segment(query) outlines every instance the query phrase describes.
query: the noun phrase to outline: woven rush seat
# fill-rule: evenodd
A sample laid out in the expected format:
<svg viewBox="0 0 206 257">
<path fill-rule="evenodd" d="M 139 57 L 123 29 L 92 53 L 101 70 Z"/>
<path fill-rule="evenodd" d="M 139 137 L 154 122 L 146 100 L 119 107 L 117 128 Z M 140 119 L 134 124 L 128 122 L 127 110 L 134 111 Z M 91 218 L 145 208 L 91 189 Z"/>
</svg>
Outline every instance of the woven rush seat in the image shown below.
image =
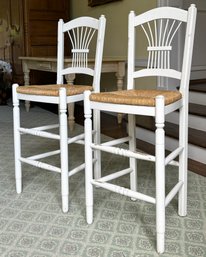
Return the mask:
<svg viewBox="0 0 206 257">
<path fill-rule="evenodd" d="M 155 106 L 155 97 L 159 95 L 161 95 L 165 97 L 165 105 L 167 105 L 177 101 L 181 99 L 182 97 L 181 93 L 178 91 L 153 90 L 123 90 L 121 91 L 106 92 L 98 93 L 92 93 L 90 96 L 90 100 L 92 101 L 108 103 L 121 104 L 144 106 Z"/>
<path fill-rule="evenodd" d="M 18 93 L 34 95 L 53 96 L 58 96 L 60 87 L 62 87 L 66 88 L 66 92 L 67 96 L 69 96 L 81 94 L 86 90 L 91 90 L 93 89 L 92 86 L 73 85 L 61 84 L 57 84 L 53 85 L 40 85 L 22 86 L 18 87 L 17 90 Z"/>
</svg>

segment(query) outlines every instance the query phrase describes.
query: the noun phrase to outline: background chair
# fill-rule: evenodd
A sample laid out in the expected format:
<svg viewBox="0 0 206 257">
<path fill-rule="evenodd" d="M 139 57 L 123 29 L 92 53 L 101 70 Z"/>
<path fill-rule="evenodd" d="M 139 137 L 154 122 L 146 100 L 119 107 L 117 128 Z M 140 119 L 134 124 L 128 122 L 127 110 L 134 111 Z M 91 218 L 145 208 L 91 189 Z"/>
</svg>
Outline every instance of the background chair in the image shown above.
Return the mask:
<svg viewBox="0 0 206 257">
<path fill-rule="evenodd" d="M 188 11 L 171 7 L 163 7 L 154 9 L 137 16 L 132 10 L 129 15 L 128 46 L 128 65 L 127 90 L 111 92 L 93 93 L 85 92 L 85 136 L 86 140 L 85 144 L 86 174 L 86 198 L 87 220 L 89 224 L 93 222 L 93 186 L 97 186 L 132 198 L 142 200 L 156 205 L 156 218 L 157 250 L 160 254 L 164 252 L 165 224 L 165 208 L 179 191 L 179 207 L 178 212 L 180 216 L 185 216 L 187 212 L 187 170 L 188 106 L 188 91 L 190 75 L 196 17 L 196 9 L 195 5 L 191 5 Z M 107 111 L 115 113 L 121 112 L 128 115 L 128 137 L 117 139 L 102 143 L 92 139 L 92 110 L 97 111 Z M 148 116 L 154 117 L 156 126 L 155 137 L 155 156 L 140 152 L 136 148 L 135 125 L 135 115 Z M 137 159 L 155 162 L 155 175 L 156 193 L 154 197 L 137 191 Z M 179 109 L 179 145 L 167 156 L 165 156 L 165 139 L 164 124 L 166 115 Z M 179 80 L 179 89 L 174 91 L 154 89 L 154 90 L 135 89 L 135 79 L 149 76 L 164 77 L 173 78 Z M 101 151 L 123 156 L 129 157 L 129 167 L 125 169 L 105 176 L 101 176 Z M 148 43 L 148 67 L 140 70 L 135 70 L 135 46 L 136 32 L 137 28 L 143 29 Z M 183 58 L 181 70 L 176 70 L 176 67 L 171 67 L 170 62 L 170 58 L 173 48 L 172 43 L 177 32 L 184 23 L 186 26 Z M 179 179 L 175 185 L 167 195 L 165 192 L 165 169 L 166 165 L 175 165 L 179 166 Z M 125 188 L 109 181 L 127 174 L 130 174 L 130 188 Z M 93 178 L 93 157 L 92 150 L 98 153 L 99 158 L 95 158 L 95 163 L 94 170 L 99 169 L 98 177 Z M 129 149 L 126 149 L 120 144 L 128 142 Z M 96 137 L 100 137 L 99 129 L 96 133 Z M 179 156 L 178 161 L 173 160 Z M 139 40 L 143 40 L 142 36 Z"/>
<path fill-rule="evenodd" d="M 83 143 L 84 137 L 84 133 L 68 139 L 67 122 L 67 104 L 83 100 L 83 93 L 85 89 L 90 90 L 99 91 L 104 38 L 106 21 L 103 15 L 98 19 L 87 17 L 81 17 L 68 22 L 64 23 L 62 19 L 58 21 L 58 45 L 57 68 L 57 85 L 41 85 L 19 86 L 16 84 L 13 85 L 13 111 L 14 133 L 15 167 L 16 189 L 18 194 L 22 192 L 22 163 L 26 163 L 40 168 L 60 173 L 61 178 L 62 211 L 66 212 L 68 211 L 69 177 L 78 172 L 84 170 L 84 163 L 69 171 L 68 162 L 68 144 L 75 143 Z M 57 104 L 59 107 L 59 120 L 57 125 L 40 126 L 33 128 L 26 128 L 21 126 L 20 121 L 20 114 L 19 101 L 21 100 Z M 60 144 L 60 149 L 32 156 L 25 157 L 21 152 L 21 136 L 25 134 L 58 140 Z M 72 85 L 64 84 L 64 76 L 77 73 L 86 74 L 93 77 L 93 81 L 91 86 L 77 85 Z M 68 33 L 71 45 L 72 67 L 64 67 L 64 34 Z M 60 153 L 60 167 L 55 166 L 38 160 L 47 157 L 52 156 Z M 94 68 L 88 67 L 88 61 L 91 42 L 93 47 L 96 47 Z M 55 133 L 46 131 L 59 127 L 59 133 Z M 32 110 L 29 114 L 32 115 Z"/>
</svg>

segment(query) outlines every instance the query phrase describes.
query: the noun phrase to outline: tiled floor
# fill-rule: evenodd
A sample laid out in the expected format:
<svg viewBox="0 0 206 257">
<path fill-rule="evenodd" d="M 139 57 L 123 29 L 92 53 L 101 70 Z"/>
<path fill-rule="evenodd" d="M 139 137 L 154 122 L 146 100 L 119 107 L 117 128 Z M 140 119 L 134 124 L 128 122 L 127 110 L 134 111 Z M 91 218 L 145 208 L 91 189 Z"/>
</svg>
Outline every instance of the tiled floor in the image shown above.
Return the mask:
<svg viewBox="0 0 206 257">
<path fill-rule="evenodd" d="M 140 201 L 132 202 L 128 198 L 96 188 L 95 193 L 94 224 L 88 226 L 85 221 L 84 190 L 84 177 L 81 173 L 70 178 L 70 210 L 66 215 L 61 212 L 60 179 L 59 175 L 25 165 L 23 167 L 23 194 L 17 195 L 15 190 L 13 151 L 12 108 L 8 106 L 0 106 L 0 136 L 1 140 L 0 147 L 0 257 L 7 257 L 96 257 L 153 257 L 158 256 L 155 249 L 155 209 L 153 205 Z M 177 215 L 177 202 L 175 198 L 167 208 L 166 231 L 166 251 L 163 257 L 206 257 L 206 178 L 193 173 L 189 172 L 188 203 L 188 217 L 182 218 Z M 140 191 L 146 192 L 151 195 L 155 193 L 153 164 L 140 161 L 138 165 L 139 176 L 138 181 L 138 187 Z M 32 126 L 37 122 L 54 122 L 56 115 L 34 106 L 29 113 L 22 112 L 28 126 Z M 40 139 L 30 139 L 26 136 L 23 141 L 25 154 L 42 149 L 54 148 L 56 143 Z M 104 154 L 103 159 L 104 164 L 103 171 L 106 175 L 107 169 L 114 170 L 125 167 L 128 159 Z M 70 152 L 70 166 L 84 158 L 84 151 L 74 144 Z M 177 179 L 177 169 L 169 167 L 166 174 L 167 184 L 166 190 L 168 191 Z M 126 188 L 129 180 L 124 176 L 120 181 Z M 83 127 L 77 125 L 75 129 L 80 131 Z M 52 162 L 58 162 L 57 158 L 52 158 Z"/>
</svg>

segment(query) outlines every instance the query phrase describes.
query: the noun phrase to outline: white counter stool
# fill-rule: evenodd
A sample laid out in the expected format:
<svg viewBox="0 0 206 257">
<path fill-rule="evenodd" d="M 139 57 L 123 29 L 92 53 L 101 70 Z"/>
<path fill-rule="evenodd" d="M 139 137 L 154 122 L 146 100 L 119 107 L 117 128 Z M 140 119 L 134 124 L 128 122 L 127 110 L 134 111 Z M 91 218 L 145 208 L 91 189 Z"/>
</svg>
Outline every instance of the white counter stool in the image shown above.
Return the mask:
<svg viewBox="0 0 206 257">
<path fill-rule="evenodd" d="M 139 199 L 156 205 L 156 212 L 157 253 L 163 253 L 165 249 L 165 208 L 177 193 L 179 193 L 179 208 L 178 212 L 180 216 L 185 216 L 187 212 L 187 173 L 188 103 L 188 94 L 193 46 L 196 18 L 196 9 L 195 5 L 191 5 L 188 10 L 189 11 L 171 7 L 162 7 L 151 10 L 137 16 L 132 10 L 129 15 L 128 40 L 128 59 L 127 90 L 111 92 L 93 93 L 85 92 L 85 128 L 86 188 L 86 209 L 87 221 L 90 225 L 93 221 L 93 187 L 103 188 L 129 197 L 133 199 Z M 119 113 L 128 114 L 128 137 L 108 141 L 103 143 L 92 140 L 92 111 L 108 111 L 116 114 Z M 155 137 L 155 156 L 140 152 L 136 150 L 135 121 L 136 115 L 149 116 L 154 117 L 156 126 Z M 140 159 L 155 162 L 155 172 L 156 194 L 151 196 L 137 191 L 137 161 Z M 165 136 L 164 127 L 166 114 L 179 110 L 179 145 L 167 156 L 165 156 Z M 101 176 L 101 165 L 100 152 L 102 151 L 130 158 L 128 168 L 113 173 L 106 176 Z M 165 89 L 146 90 L 143 85 L 136 84 L 138 89 L 135 88 L 135 79 L 145 77 L 152 77 L 150 76 L 172 78 L 179 80 L 179 88 L 174 87 L 174 91 Z M 177 70 L 177 67 L 172 67 L 170 62 L 171 52 L 174 50 L 173 43 L 178 30 L 184 25 L 186 25 L 183 57 L 181 70 Z M 138 45 L 135 33 L 138 28 L 143 30 L 146 36 L 148 57 L 148 63 L 146 68 L 138 69 L 135 65 L 136 54 L 135 49 Z M 175 185 L 167 195 L 165 193 L 165 169 L 166 165 L 175 165 L 179 166 L 179 179 Z M 130 174 L 130 188 L 126 188 L 115 184 L 112 180 L 127 174 Z M 99 170 L 98 177 L 93 178 L 93 151 L 99 153 L 99 158 L 96 159 L 94 168 Z M 128 142 L 129 149 L 122 148 L 120 144 Z M 141 34 L 137 34 L 137 40 L 142 40 Z M 100 129 L 95 133 L 100 137 Z M 178 162 L 174 159 L 179 156 Z"/>
<path fill-rule="evenodd" d="M 15 169 L 16 187 L 17 193 L 22 193 L 22 163 L 26 163 L 40 168 L 60 173 L 61 177 L 62 212 L 67 212 L 69 208 L 68 200 L 69 198 L 69 177 L 80 171 L 84 171 L 85 165 L 84 163 L 71 170 L 69 169 L 68 156 L 68 144 L 75 143 L 84 144 L 84 133 L 73 137 L 68 137 L 67 122 L 67 104 L 74 103 L 83 100 L 83 92 L 86 90 L 93 90 L 99 92 L 104 39 L 106 20 L 103 14 L 99 19 L 88 17 L 80 17 L 65 23 L 61 19 L 58 23 L 58 42 L 57 65 L 57 85 L 38 85 L 20 86 L 16 84 L 13 85 L 13 102 L 14 138 L 15 160 Z M 20 117 L 19 100 L 31 101 L 56 104 L 59 108 L 59 115 L 57 121 L 58 124 L 45 126 L 38 125 L 34 128 L 26 128 L 21 126 Z M 33 156 L 25 157 L 26 153 L 21 154 L 21 138 L 24 134 L 28 134 L 53 140 L 58 140 L 60 145 L 60 149 L 55 150 Z M 85 74 L 93 77 L 92 85 L 72 85 L 64 84 L 64 77 L 70 74 Z M 64 67 L 64 60 L 65 56 L 64 49 L 64 42 L 66 42 L 66 33 L 71 45 L 72 67 Z M 38 160 L 52 155 L 60 154 L 60 167 L 55 166 Z M 93 69 L 88 67 L 88 61 L 91 44 L 95 49 L 95 61 Z M 59 127 L 59 133 L 55 133 L 47 131 Z M 32 110 L 28 113 L 32 116 Z"/>
</svg>

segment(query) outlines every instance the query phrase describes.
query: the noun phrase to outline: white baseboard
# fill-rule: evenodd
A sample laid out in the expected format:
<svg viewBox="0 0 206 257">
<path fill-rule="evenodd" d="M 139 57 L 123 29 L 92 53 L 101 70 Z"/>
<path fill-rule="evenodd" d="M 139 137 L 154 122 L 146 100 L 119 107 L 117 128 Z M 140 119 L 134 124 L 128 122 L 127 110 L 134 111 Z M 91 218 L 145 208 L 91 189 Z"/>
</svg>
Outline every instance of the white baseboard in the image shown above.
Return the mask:
<svg viewBox="0 0 206 257">
<path fill-rule="evenodd" d="M 188 157 L 193 160 L 206 164 L 206 157 L 205 159 L 206 153 L 206 149 L 204 148 L 203 148 L 189 144 L 188 147 Z M 154 145 L 155 138 L 154 136 L 154 132 L 138 127 L 136 129 L 136 138 L 140 139 L 144 141 Z M 175 149 L 177 146 L 177 140 L 174 139 L 169 137 L 166 137 L 166 149 L 171 151 Z"/>
<path fill-rule="evenodd" d="M 189 127 L 195 129 L 199 130 L 206 131 L 206 118 L 204 117 L 194 115 L 190 114 L 189 113 L 188 121 Z M 176 124 L 180 123 L 179 122 L 179 114 L 178 112 L 174 112 L 169 114 L 166 116 L 166 121 Z"/>
</svg>

